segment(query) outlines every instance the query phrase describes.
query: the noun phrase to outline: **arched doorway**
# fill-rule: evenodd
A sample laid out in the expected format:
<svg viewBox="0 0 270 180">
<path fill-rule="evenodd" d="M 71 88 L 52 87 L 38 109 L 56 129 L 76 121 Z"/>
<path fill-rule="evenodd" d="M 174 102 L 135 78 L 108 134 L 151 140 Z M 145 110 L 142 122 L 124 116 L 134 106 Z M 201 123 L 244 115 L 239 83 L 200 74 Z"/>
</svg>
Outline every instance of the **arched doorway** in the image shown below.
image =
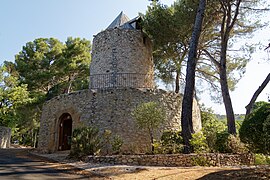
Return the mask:
<svg viewBox="0 0 270 180">
<path fill-rule="evenodd" d="M 72 128 L 72 119 L 70 114 L 66 113 L 65 113 L 60 117 L 59 130 L 59 139 L 58 150 L 62 151 L 65 150 L 69 150 L 71 147 Z"/>
</svg>

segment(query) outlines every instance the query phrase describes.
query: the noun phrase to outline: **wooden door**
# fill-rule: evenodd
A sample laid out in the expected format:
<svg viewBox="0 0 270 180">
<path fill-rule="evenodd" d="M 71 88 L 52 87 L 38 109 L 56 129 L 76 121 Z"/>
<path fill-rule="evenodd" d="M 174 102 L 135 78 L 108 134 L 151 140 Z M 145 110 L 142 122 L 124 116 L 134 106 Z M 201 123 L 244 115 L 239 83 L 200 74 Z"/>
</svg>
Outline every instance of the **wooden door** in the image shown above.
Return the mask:
<svg viewBox="0 0 270 180">
<path fill-rule="evenodd" d="M 72 120 L 70 115 L 69 114 L 65 114 L 60 117 L 59 131 L 59 143 L 58 150 L 69 150 L 71 147 L 72 128 Z"/>
</svg>

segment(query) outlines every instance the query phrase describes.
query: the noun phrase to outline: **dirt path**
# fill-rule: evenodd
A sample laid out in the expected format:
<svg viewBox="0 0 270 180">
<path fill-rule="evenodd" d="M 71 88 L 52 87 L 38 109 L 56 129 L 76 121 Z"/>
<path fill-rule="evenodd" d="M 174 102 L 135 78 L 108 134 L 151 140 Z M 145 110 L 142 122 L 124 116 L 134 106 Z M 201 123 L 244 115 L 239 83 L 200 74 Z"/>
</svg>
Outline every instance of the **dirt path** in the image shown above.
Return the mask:
<svg viewBox="0 0 270 180">
<path fill-rule="evenodd" d="M 211 179 L 215 180 L 222 179 L 228 179 L 232 180 L 237 179 L 270 179 L 270 167 L 206 167 L 193 167 L 189 168 L 177 167 L 164 167 L 142 166 L 131 166 L 121 165 L 99 164 L 87 163 L 80 161 L 73 161 L 65 158 L 68 154 L 68 152 L 62 152 L 64 151 L 51 154 L 43 154 L 44 157 L 57 161 L 64 162 L 75 167 L 83 169 L 88 172 L 92 175 L 92 179 L 99 179 L 132 180 L 172 180 L 180 180 L 184 179 L 189 180 L 200 179 L 204 180 Z"/>
<path fill-rule="evenodd" d="M 198 167 L 194 168 L 174 168 L 152 169 L 153 168 L 147 169 L 138 169 L 137 171 L 129 172 L 117 169 L 113 170 L 114 169 L 103 169 L 102 174 L 110 177 L 113 179 L 121 179 L 126 180 L 124 179 L 134 180 L 132 179 L 153 180 L 192 180 L 199 179 L 203 180 L 214 179 L 212 180 L 225 179 L 231 180 L 238 179 L 270 179 L 270 174 L 269 176 L 270 170 L 268 169 L 250 169 L 228 168 L 209 168 Z"/>
<path fill-rule="evenodd" d="M 263 179 L 261 180 L 270 179 L 270 167 L 222 167 L 224 168 L 216 167 L 194 167 L 190 168 L 178 167 L 164 167 L 142 166 L 131 166 L 121 165 L 99 164 L 87 163 L 80 161 L 76 161 L 65 158 L 69 152 L 59 152 L 52 154 L 38 154 L 33 152 L 26 148 L 16 147 L 12 149 L 0 149 L 0 179 L 76 179 L 84 179 L 99 180 L 104 179 L 127 180 L 192 180 L 197 179 L 202 180 L 231 179 L 229 180 L 240 179 Z"/>
</svg>

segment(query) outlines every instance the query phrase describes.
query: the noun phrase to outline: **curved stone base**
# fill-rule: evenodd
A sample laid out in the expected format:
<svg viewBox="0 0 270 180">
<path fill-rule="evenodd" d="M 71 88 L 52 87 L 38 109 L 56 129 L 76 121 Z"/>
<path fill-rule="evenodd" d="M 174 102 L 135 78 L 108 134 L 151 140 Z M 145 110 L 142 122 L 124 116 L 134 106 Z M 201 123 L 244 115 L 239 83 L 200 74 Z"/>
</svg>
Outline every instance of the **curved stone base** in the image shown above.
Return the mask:
<svg viewBox="0 0 270 180">
<path fill-rule="evenodd" d="M 39 149 L 45 151 L 56 151 L 58 146 L 59 132 L 59 119 L 63 113 L 70 113 L 72 120 L 72 129 L 82 126 L 95 126 L 99 128 L 100 132 L 104 132 L 105 130 L 109 130 L 112 132 L 112 136 L 118 135 L 124 142 L 121 151 L 124 153 L 142 153 L 149 152 L 150 148 L 150 139 L 148 133 L 138 128 L 134 119 L 131 115 L 133 111 L 139 104 L 152 101 L 157 102 L 162 106 L 163 106 L 166 112 L 166 120 L 159 132 L 155 135 L 155 139 L 159 139 L 164 130 L 180 130 L 180 123 L 182 100 L 182 96 L 178 94 L 157 89 L 144 89 L 124 88 L 122 89 L 90 90 L 86 90 L 59 96 L 50 100 L 44 104 L 42 113 L 39 140 Z M 194 101 L 193 120 L 194 129 L 197 131 L 201 128 L 200 111 L 196 101 Z"/>
</svg>

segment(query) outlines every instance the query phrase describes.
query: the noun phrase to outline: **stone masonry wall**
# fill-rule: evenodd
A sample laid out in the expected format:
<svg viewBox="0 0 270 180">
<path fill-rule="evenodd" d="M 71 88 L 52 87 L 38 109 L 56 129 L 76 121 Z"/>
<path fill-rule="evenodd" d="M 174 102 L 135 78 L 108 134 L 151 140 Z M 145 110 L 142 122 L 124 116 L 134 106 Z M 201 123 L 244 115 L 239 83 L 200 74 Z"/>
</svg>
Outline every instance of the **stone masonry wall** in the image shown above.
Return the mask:
<svg viewBox="0 0 270 180">
<path fill-rule="evenodd" d="M 8 148 L 10 147 L 11 133 L 11 129 L 7 127 L 0 126 L 0 148 Z"/>
<path fill-rule="evenodd" d="M 99 128 L 102 133 L 106 130 L 111 130 L 113 135 L 118 135 L 123 139 L 124 143 L 121 149 L 123 153 L 141 153 L 148 152 L 150 147 L 150 139 L 145 131 L 138 128 L 131 114 L 134 109 L 141 103 L 153 101 L 158 102 L 166 111 L 166 120 L 159 133 L 155 135 L 158 140 L 162 131 L 166 129 L 177 130 L 180 128 L 181 107 L 182 97 L 178 94 L 162 90 L 146 89 L 124 88 L 122 89 L 90 90 L 86 90 L 56 97 L 45 103 L 43 107 L 40 129 L 39 142 L 38 146 L 40 150 L 49 151 L 56 151 L 58 146 L 58 136 L 59 118 L 64 113 L 68 113 L 71 115 L 73 122 L 72 129 L 82 126 L 95 126 Z M 194 128 L 198 131 L 201 127 L 199 108 L 195 100 L 194 103 Z"/>
<path fill-rule="evenodd" d="M 199 166 L 229 166 L 250 165 L 254 165 L 254 156 L 251 154 L 220 154 L 211 153 L 207 154 L 177 154 L 155 155 L 124 155 L 102 156 L 88 156 L 85 160 L 86 162 L 99 163 L 119 164 L 126 165 L 133 165 L 154 166 L 169 166 L 173 167 L 174 166 L 182 167 Z"/>
<path fill-rule="evenodd" d="M 147 37 L 139 30 L 121 29 L 118 28 L 106 30 L 101 32 L 95 36 L 93 41 L 92 56 L 92 61 L 90 67 L 90 89 L 117 87 L 149 88 L 153 88 L 154 86 L 153 76 L 154 72 L 152 54 L 152 48 L 150 39 Z"/>
</svg>

